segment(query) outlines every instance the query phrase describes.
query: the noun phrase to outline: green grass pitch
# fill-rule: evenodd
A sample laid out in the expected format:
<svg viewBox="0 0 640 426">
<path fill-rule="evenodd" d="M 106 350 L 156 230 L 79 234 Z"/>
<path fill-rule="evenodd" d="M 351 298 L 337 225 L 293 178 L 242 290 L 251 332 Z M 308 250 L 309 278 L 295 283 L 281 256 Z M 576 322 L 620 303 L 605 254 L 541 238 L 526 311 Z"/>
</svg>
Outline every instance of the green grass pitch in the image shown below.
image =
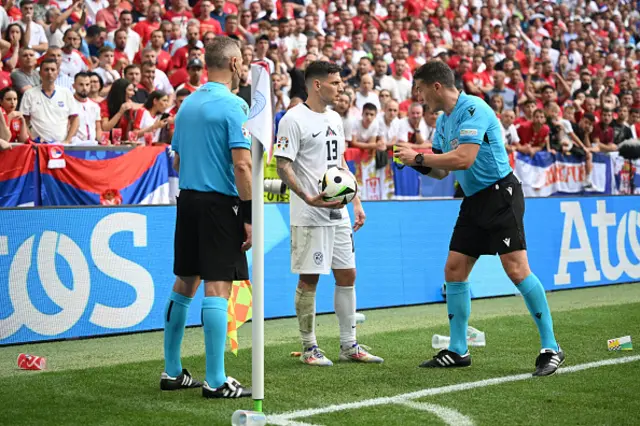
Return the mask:
<svg viewBox="0 0 640 426">
<path fill-rule="evenodd" d="M 567 354 L 566 371 L 553 377 L 534 379 L 523 376 L 531 373 L 539 345 L 537 332 L 520 296 L 472 302 L 471 325 L 487 333 L 487 347 L 472 349 L 473 367 L 459 370 L 423 370 L 416 365 L 436 352 L 430 347 L 432 334 L 448 334 L 445 305 L 435 305 L 368 311 L 366 322 L 358 327 L 359 341 L 386 359 L 383 365 L 362 365 L 339 363 L 329 368 L 311 368 L 288 355 L 299 349 L 295 319 L 267 321 L 265 325 L 266 412 L 274 424 L 291 425 L 521 425 L 640 425 L 640 360 L 637 351 L 607 352 L 606 340 L 628 334 L 640 346 L 640 284 L 634 284 L 550 293 L 549 298 L 558 339 Z M 229 425 L 234 410 L 252 408 L 252 400 L 205 400 L 198 389 L 164 393 L 159 390 L 159 376 L 163 368 L 161 332 L 125 336 L 0 348 L 0 376 L 5 384 L 0 389 L 3 413 L 0 425 Z M 250 385 L 251 373 L 250 324 L 241 329 L 239 357 L 227 353 L 227 373 Z M 204 368 L 202 329 L 194 328 L 186 331 L 183 364 L 198 378 L 203 378 Z M 338 361 L 338 326 L 334 315 L 319 315 L 317 331 L 320 345 L 331 360 Z M 48 357 L 48 372 L 19 371 L 15 360 L 20 351 Z"/>
</svg>

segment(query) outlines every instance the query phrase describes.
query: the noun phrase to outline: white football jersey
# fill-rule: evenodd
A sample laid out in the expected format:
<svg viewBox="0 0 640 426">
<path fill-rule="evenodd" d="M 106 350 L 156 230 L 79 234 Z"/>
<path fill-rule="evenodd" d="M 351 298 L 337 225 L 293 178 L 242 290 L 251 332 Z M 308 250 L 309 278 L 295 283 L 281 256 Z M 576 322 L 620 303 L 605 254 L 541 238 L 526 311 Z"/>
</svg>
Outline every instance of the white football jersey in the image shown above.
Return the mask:
<svg viewBox="0 0 640 426">
<path fill-rule="evenodd" d="M 293 161 L 293 169 L 298 183 L 305 193 L 314 196 L 320 194 L 320 182 L 327 169 L 336 166 L 342 166 L 342 161 L 345 150 L 345 140 L 342 119 L 338 113 L 328 110 L 324 113 L 317 113 L 313 111 L 305 104 L 300 104 L 287 111 L 280 122 L 274 152 L 275 156 L 287 158 Z M 347 208 L 332 209 L 312 207 L 291 191 L 290 212 L 291 226 L 332 226 L 350 222 Z"/>
</svg>

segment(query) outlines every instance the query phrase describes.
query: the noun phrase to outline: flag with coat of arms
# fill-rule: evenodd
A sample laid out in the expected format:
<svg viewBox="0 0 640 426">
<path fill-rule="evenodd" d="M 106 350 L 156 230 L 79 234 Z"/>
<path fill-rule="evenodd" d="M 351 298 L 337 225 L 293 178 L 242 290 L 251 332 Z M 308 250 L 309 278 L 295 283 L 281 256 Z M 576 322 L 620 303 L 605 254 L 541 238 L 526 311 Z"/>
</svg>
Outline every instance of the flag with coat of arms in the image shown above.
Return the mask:
<svg viewBox="0 0 640 426">
<path fill-rule="evenodd" d="M 273 144 L 274 132 L 273 128 L 274 120 L 272 104 L 272 98 L 271 81 L 268 64 L 259 61 L 251 65 L 252 83 L 255 86 L 247 122 L 242 129 L 243 135 L 247 138 L 253 137 L 257 141 L 263 145 L 264 149 L 268 154 L 268 161 L 270 161 L 273 153 Z M 236 355 L 239 347 L 237 329 L 252 317 L 252 288 L 249 280 L 242 281 L 234 281 L 232 288 L 228 306 L 228 319 L 227 336 L 230 342 L 232 352 Z"/>
</svg>

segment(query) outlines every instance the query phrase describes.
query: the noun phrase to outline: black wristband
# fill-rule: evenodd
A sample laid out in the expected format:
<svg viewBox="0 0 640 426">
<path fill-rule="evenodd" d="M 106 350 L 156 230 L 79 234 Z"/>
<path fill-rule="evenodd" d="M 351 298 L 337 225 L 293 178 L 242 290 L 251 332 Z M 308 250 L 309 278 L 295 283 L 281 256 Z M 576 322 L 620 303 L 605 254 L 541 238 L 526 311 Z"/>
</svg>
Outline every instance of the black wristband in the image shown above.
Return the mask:
<svg viewBox="0 0 640 426">
<path fill-rule="evenodd" d="M 247 224 L 251 224 L 252 222 L 252 201 L 250 200 L 241 200 L 240 203 L 240 212 L 242 217 L 243 223 Z"/>
<path fill-rule="evenodd" d="M 424 175 L 428 175 L 431 171 L 432 169 L 431 167 L 423 166 L 411 166 L 413 169 Z"/>
</svg>

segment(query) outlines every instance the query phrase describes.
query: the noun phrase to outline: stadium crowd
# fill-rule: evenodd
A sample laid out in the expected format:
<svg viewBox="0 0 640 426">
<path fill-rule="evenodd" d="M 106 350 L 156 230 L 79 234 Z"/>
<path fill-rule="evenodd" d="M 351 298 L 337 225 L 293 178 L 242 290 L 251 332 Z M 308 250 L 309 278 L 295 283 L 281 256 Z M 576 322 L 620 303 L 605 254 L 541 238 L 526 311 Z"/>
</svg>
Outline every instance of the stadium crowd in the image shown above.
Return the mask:
<svg viewBox="0 0 640 426">
<path fill-rule="evenodd" d="M 640 2 L 625 0 L 575 0 L 553 1 L 515 0 L 360 0 L 169 0 L 165 3 L 142 0 L 6 0 L 0 11 L 1 40 L 0 103 L 4 119 L 0 121 L 0 138 L 5 142 L 48 142 L 117 144 L 121 141 L 171 142 L 174 117 L 183 99 L 207 81 L 203 47 L 217 36 L 227 35 L 241 42 L 244 62 L 238 95 L 250 103 L 250 62 L 265 61 L 271 72 L 276 122 L 291 107 L 305 99 L 304 68 L 314 60 L 327 60 L 340 64 L 346 89 L 334 109 L 343 117 L 346 137 L 351 147 L 382 153 L 398 142 L 408 142 L 429 149 L 437 117 L 423 105 L 412 83 L 412 72 L 427 60 L 443 60 L 455 71 L 457 88 L 486 99 L 502 121 L 507 149 L 533 155 L 540 150 L 559 151 L 585 157 L 589 168 L 591 152 L 614 152 L 621 141 L 640 136 Z"/>
</svg>

